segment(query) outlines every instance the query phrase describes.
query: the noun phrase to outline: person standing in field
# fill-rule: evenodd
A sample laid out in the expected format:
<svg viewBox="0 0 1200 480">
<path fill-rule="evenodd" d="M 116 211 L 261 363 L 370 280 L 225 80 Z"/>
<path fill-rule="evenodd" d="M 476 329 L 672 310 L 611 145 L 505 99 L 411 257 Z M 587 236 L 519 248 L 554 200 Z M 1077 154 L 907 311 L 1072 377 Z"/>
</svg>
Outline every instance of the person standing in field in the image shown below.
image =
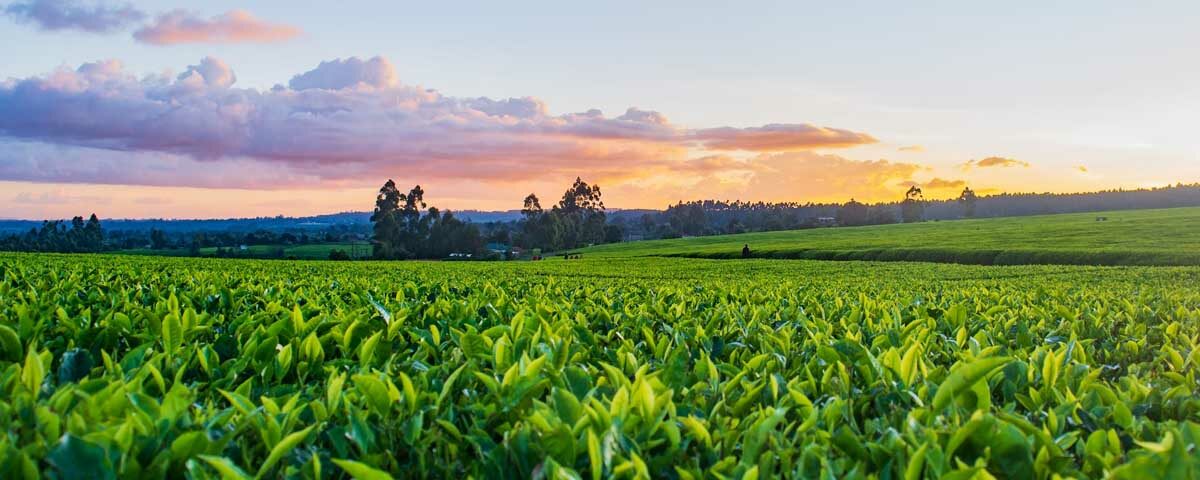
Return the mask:
<svg viewBox="0 0 1200 480">
<path fill-rule="evenodd" d="M 742 251 L 742 257 L 745 258 L 749 258 L 751 254 L 751 251 L 748 245 L 749 244 L 744 244 Z"/>
</svg>

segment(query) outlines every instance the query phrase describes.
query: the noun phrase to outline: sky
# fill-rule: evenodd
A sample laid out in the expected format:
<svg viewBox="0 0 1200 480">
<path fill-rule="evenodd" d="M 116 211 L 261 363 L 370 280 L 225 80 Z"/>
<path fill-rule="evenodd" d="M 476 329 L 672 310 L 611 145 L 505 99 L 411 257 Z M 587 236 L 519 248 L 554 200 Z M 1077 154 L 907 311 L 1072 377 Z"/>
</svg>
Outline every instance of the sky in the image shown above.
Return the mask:
<svg viewBox="0 0 1200 480">
<path fill-rule="evenodd" d="M 552 204 L 577 176 L 601 186 L 609 208 L 660 208 L 681 200 L 714 199 L 812 202 L 897 200 L 914 183 L 930 198 L 954 198 L 966 185 L 979 192 L 1068 192 L 1200 182 L 1200 28 L 1200 2 L 798 2 L 281 2 L 101 2 L 90 0 L 0 0 L 0 218 L 57 218 L 96 213 L 103 218 L 196 218 L 312 214 L 371 209 L 377 189 L 390 177 L 404 188 L 420 183 L 430 204 L 453 209 L 516 210 L 529 192 Z"/>
</svg>

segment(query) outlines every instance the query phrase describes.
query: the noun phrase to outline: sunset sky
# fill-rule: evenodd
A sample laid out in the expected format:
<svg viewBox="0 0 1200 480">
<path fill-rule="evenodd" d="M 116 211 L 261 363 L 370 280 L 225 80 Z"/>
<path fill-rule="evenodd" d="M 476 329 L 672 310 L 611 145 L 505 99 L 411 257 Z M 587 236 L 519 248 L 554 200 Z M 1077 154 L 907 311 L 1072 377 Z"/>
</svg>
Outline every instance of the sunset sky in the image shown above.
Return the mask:
<svg viewBox="0 0 1200 480">
<path fill-rule="evenodd" d="M 235 217 L 370 210 L 376 189 L 389 177 L 405 187 L 421 183 L 431 204 L 454 209 L 516 209 L 531 191 L 550 204 L 578 176 L 601 185 L 609 208 L 662 208 L 675 201 L 706 198 L 781 201 L 894 200 L 915 182 L 934 198 L 954 197 L 967 184 L 980 193 L 1131 188 L 1200 181 L 1200 2 L 922 2 L 920 7 L 901 2 L 282 2 L 106 2 L 63 0 L 0 0 L 0 218 L 54 218 L 95 212 L 102 217 Z"/>
</svg>

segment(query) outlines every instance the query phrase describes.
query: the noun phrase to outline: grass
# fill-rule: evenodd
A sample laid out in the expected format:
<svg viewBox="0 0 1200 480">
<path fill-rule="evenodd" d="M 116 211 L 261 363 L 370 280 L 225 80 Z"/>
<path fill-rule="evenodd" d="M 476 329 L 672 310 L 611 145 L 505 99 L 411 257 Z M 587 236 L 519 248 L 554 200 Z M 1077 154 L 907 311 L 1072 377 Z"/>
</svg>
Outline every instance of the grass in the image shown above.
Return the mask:
<svg viewBox="0 0 1200 480">
<path fill-rule="evenodd" d="M 578 250 L 587 257 L 630 257 L 655 256 L 709 258 L 715 259 L 740 258 L 742 245 L 749 244 L 753 257 L 791 259 L 909 261 L 991 265 L 1053 264 L 1096 265 L 1200 265 L 1200 208 L 1181 208 L 1015 217 L 755 233 L 609 244 Z M 1107 221 L 1097 221 L 1097 217 L 1107 217 Z"/>
</svg>

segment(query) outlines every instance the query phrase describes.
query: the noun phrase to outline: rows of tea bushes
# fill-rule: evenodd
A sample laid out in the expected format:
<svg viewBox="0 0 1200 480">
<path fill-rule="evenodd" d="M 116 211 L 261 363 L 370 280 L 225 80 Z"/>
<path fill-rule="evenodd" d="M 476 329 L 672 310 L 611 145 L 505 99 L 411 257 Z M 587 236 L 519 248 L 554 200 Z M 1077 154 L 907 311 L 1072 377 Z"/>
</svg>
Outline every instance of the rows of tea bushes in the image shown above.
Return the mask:
<svg viewBox="0 0 1200 480">
<path fill-rule="evenodd" d="M 1123 265 L 1200 266 L 1200 207 L 1102 212 L 894 224 L 859 227 L 820 228 L 603 244 L 579 250 L 586 257 L 631 257 L 656 256 L 719 259 L 742 258 L 742 245 L 750 245 L 750 256 L 757 258 L 784 259 L 928 262 L 985 265 Z"/>
<path fill-rule="evenodd" d="M 499 263 L 342 263 L 0 254 L 0 477 L 5 478 L 552 478 L 756 479 L 761 478 L 1193 478 L 1200 473 L 1200 383 L 1200 268 L 985 267 L 956 265 L 635 259 Z"/>
</svg>

